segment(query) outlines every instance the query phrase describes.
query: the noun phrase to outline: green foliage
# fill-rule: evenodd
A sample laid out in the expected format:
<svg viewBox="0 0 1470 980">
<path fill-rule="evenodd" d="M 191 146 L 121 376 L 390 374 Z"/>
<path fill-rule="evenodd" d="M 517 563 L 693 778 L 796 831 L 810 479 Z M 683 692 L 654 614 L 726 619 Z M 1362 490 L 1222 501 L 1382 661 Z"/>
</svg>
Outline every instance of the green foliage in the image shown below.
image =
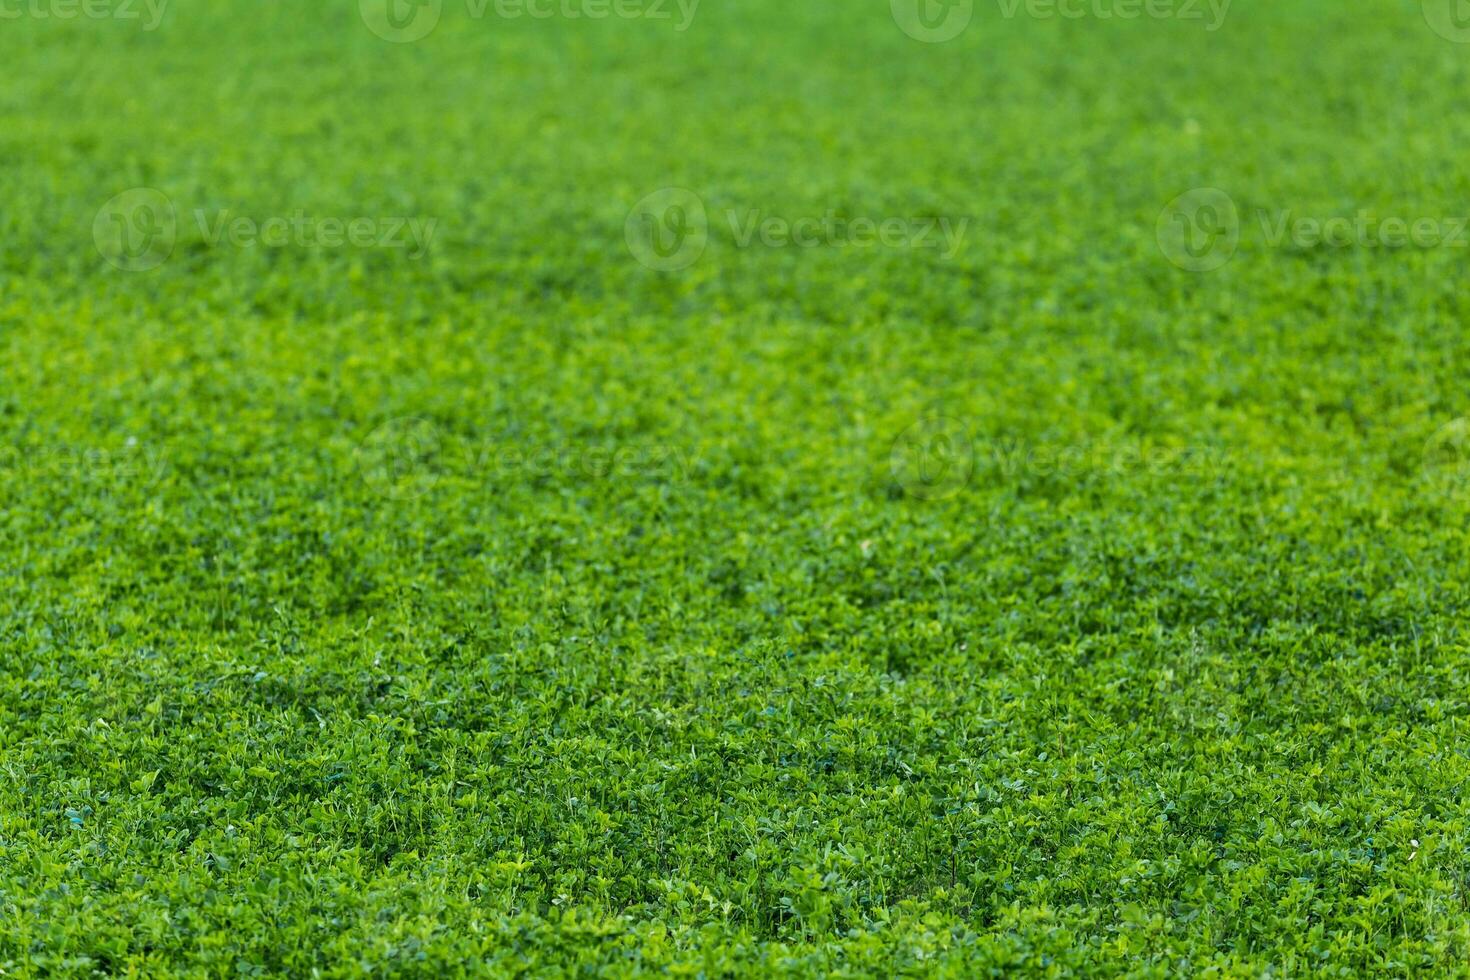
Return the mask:
<svg viewBox="0 0 1470 980">
<path fill-rule="evenodd" d="M 0 781 L 0 975 L 362 975 L 1253 976 L 1463 975 L 1470 944 L 1469 572 L 1465 250 L 1276 245 L 1257 215 L 1452 217 L 1470 213 L 1464 158 L 1470 51 L 1429 29 L 1415 4 L 1241 3 L 1218 31 L 1185 22 L 1011 18 L 985 3 L 961 37 L 926 45 L 901 32 L 884 3 L 707 2 L 687 28 L 636 19 L 475 19 L 453 2 L 423 40 L 389 44 L 366 28 L 353 3 L 178 2 L 151 32 L 122 21 L 20 17 L 0 32 Z M 959 250 L 741 242 L 726 214 L 968 221 Z M 434 220 L 427 251 L 212 238 L 223 211 L 249 217 Z M 1191 273 L 1166 259 L 1155 232 L 1162 208 L 1193 187 L 1221 188 L 1240 208 L 1240 249 L 1221 269 Z M 626 242 L 629 211 L 668 187 L 689 188 L 710 216 L 705 254 L 673 272 L 640 264 Z M 153 188 L 175 208 L 177 239 L 155 268 L 130 271 L 105 258 L 108 202 L 131 188 Z"/>
</svg>

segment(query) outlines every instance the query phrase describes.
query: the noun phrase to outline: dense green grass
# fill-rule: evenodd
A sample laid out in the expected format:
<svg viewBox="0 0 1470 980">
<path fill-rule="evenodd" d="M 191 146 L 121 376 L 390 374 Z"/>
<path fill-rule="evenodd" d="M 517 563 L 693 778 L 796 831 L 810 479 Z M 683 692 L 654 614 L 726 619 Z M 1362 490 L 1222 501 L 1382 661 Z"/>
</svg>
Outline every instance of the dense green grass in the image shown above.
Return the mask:
<svg viewBox="0 0 1470 980">
<path fill-rule="evenodd" d="M 411 44 L 382 41 L 348 1 L 175 0 L 158 22 L 23 15 L 0 26 L 0 777 L 0 975 L 513 973 L 1330 975 L 1464 973 L 1469 947 L 1470 424 L 1469 248 L 1385 245 L 1376 223 L 1325 246 L 1298 219 L 1453 223 L 1470 214 L 1470 46 L 1441 37 L 1417 3 L 1236 0 L 1223 21 L 1039 17 L 981 1 L 967 30 L 942 44 L 914 41 L 881 1 L 704 0 L 691 19 L 482 18 L 450 0 L 433 32 Z M 294 229 L 270 247 L 220 221 L 237 217 L 322 232 L 319 219 L 369 220 L 362 242 L 332 248 Z M 706 247 L 663 261 L 640 234 L 680 227 L 671 200 Z M 850 245 L 861 219 L 902 219 L 890 244 Z M 770 216 L 801 223 L 816 248 L 749 231 Z M 396 218 L 416 219 L 427 249 L 379 247 Z M 958 247 L 920 248 L 900 232 L 944 220 Z"/>
</svg>

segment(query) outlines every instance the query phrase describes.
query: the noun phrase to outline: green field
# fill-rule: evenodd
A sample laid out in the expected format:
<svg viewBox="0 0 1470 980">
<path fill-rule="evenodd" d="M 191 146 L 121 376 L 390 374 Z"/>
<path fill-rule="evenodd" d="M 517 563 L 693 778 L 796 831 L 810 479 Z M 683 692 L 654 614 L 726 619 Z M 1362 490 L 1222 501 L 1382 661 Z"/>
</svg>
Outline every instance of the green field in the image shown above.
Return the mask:
<svg viewBox="0 0 1470 980">
<path fill-rule="evenodd" d="M 1470 21 L 1458 0 L 960 0 L 425 0 L 0 0 L 0 746 L 0 977 L 67 976 L 1397 976 L 1470 975 L 1470 169 Z"/>
</svg>

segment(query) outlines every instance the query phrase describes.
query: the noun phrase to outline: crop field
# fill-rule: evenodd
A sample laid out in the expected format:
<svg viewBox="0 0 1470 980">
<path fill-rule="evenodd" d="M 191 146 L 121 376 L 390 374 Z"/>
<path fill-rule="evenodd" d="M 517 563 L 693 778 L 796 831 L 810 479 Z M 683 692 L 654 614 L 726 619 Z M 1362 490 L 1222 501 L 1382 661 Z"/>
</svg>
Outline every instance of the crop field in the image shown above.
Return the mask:
<svg viewBox="0 0 1470 980">
<path fill-rule="evenodd" d="M 0 0 L 0 891 L 0 977 L 1469 976 L 1470 940 L 1470 8 L 1452 0 Z"/>
</svg>

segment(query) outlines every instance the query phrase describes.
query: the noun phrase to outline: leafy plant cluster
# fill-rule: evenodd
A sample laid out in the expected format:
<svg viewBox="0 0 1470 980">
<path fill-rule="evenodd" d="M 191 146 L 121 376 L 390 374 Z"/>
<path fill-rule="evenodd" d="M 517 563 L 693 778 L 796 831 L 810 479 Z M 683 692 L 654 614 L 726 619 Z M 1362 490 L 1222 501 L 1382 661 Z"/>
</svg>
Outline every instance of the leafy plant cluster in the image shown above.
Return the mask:
<svg viewBox="0 0 1470 980">
<path fill-rule="evenodd" d="M 392 45 L 365 28 L 352 4 L 216 3 L 178 6 L 147 35 L 118 22 L 22 19 L 0 33 L 0 524 L 0 975 L 1359 976 L 1460 975 L 1470 948 L 1466 441 L 1469 294 L 1454 250 L 1271 249 L 1248 237 L 1227 266 L 1196 274 L 1170 264 L 1154 237 L 1160 209 L 1190 187 L 1226 187 L 1243 210 L 1454 216 L 1465 209 L 1467 51 L 1427 30 L 1414 5 L 1243 4 L 1212 34 L 1174 23 L 977 17 L 962 37 L 925 45 L 898 31 L 884 4 L 707 3 L 682 34 L 626 20 L 444 20 L 422 41 Z M 709 248 L 678 272 L 640 265 L 624 242 L 628 209 L 660 187 L 695 188 L 710 212 L 970 219 L 960 250 Z M 198 239 L 192 212 L 438 220 L 429 251 L 251 247 Z M 92 242 L 97 209 L 130 187 L 153 187 L 180 210 L 178 241 L 157 269 L 120 270 Z M 971 457 L 965 477 L 922 495 L 894 448 L 917 423 L 953 420 L 940 467 Z"/>
</svg>

